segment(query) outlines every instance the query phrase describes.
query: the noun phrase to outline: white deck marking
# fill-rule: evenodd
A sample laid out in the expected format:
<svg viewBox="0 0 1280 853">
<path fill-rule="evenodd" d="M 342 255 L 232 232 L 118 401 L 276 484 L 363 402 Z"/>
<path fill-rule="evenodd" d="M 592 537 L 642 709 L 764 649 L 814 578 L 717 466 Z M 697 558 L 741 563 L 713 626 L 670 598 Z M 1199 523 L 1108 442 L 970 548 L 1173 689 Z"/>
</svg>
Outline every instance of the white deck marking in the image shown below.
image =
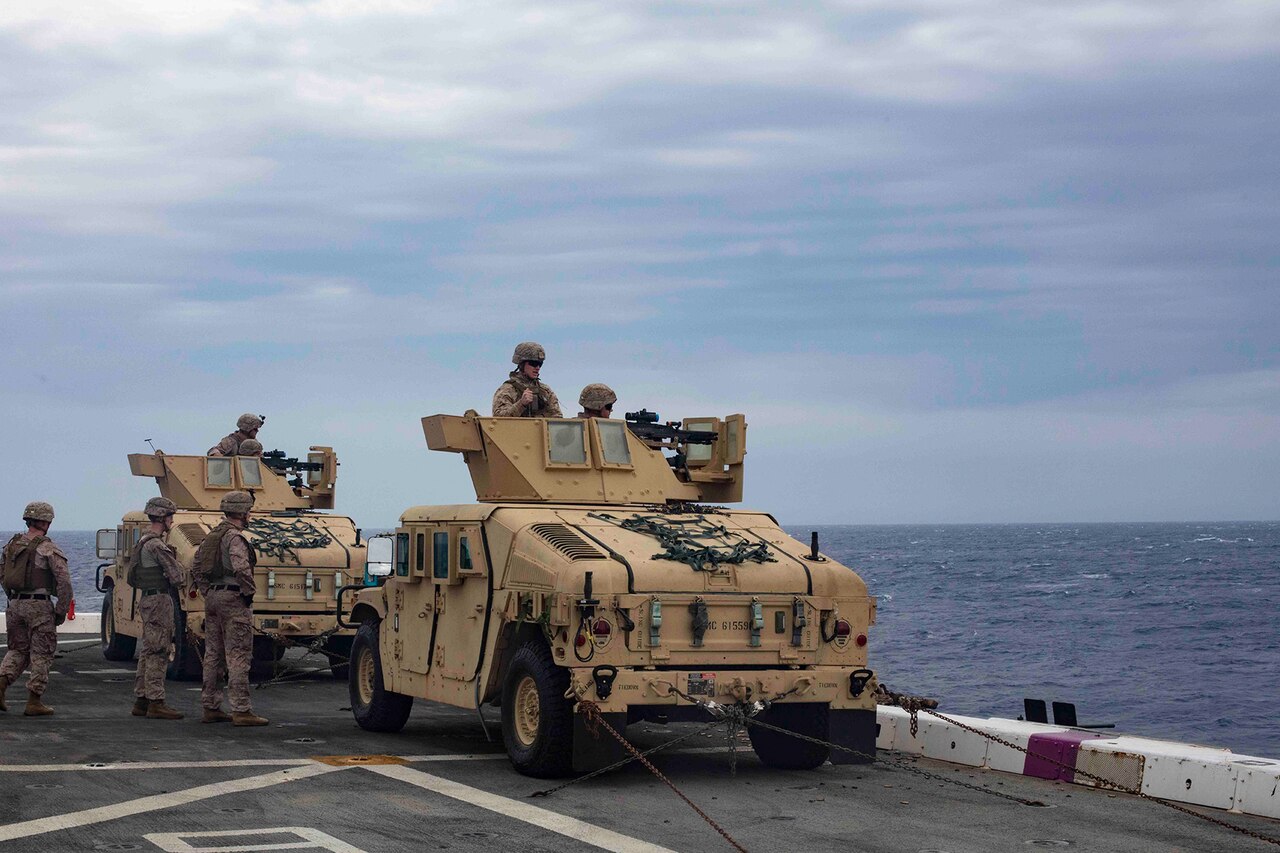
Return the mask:
<svg viewBox="0 0 1280 853">
<path fill-rule="evenodd" d="M 150 833 L 142 837 L 167 853 L 247 853 L 254 851 L 297 850 L 326 850 L 335 853 L 366 853 L 360 849 L 316 829 L 305 827 L 277 827 L 260 829 L 170 833 Z M 248 839 L 254 836 L 293 834 L 301 840 L 294 842 L 259 844 L 218 844 L 196 847 L 188 843 L 187 839 L 243 838 Z"/>
<path fill-rule="evenodd" d="M 116 669 L 78 669 L 74 671 L 78 674 L 103 675 L 115 675 L 124 674 L 133 675 L 137 672 L 136 668 L 126 669 L 122 668 Z"/>
<path fill-rule="evenodd" d="M 51 832 L 99 823 L 187 804 L 227 794 L 240 793 L 334 772 L 341 772 L 352 768 L 311 763 L 310 766 L 298 767 L 246 778 L 198 786 L 187 790 L 148 796 L 111 805 L 0 826 L 0 842 L 44 834 Z"/>
<path fill-rule="evenodd" d="M 488 753 L 484 754 L 448 754 L 426 755 L 396 756 L 411 763 L 434 762 L 472 761 L 495 760 L 507 760 L 508 756 L 504 753 Z"/>
<path fill-rule="evenodd" d="M 614 853 L 674 853 L 669 849 L 567 816 L 499 795 L 404 766 L 387 765 L 364 767 L 369 771 L 449 797 L 453 799 L 516 819 Z"/>
<path fill-rule="evenodd" d="M 92 643 L 95 644 L 101 641 L 97 640 L 88 640 L 82 639 L 80 640 L 60 640 L 56 642 L 58 646 L 74 644 L 88 644 Z M 0 649 L 7 649 L 9 648 L 7 644 L 0 644 Z"/>
<path fill-rule="evenodd" d="M 135 762 L 105 763 L 100 766 L 85 764 L 0 765 L 0 772 L 52 772 L 142 770 L 235 767 L 299 766 L 313 764 L 312 760 L 305 758 L 293 759 L 281 758 L 279 759 L 249 759 L 182 762 Z"/>
</svg>

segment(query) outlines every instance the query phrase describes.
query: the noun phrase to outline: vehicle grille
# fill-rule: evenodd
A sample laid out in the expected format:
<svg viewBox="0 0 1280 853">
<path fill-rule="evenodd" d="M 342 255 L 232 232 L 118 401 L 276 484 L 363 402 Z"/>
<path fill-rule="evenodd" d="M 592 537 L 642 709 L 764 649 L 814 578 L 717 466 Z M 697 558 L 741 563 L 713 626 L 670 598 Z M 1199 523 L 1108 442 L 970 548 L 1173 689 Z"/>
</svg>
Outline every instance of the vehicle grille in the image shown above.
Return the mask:
<svg viewBox="0 0 1280 853">
<path fill-rule="evenodd" d="M 176 531 L 180 533 L 194 546 L 198 546 L 203 540 L 207 534 L 206 528 L 201 524 L 193 522 L 179 524 L 175 526 Z"/>
<path fill-rule="evenodd" d="M 606 555 L 597 549 L 563 523 L 543 523 L 532 525 L 532 531 L 572 560 L 606 559 Z"/>
</svg>

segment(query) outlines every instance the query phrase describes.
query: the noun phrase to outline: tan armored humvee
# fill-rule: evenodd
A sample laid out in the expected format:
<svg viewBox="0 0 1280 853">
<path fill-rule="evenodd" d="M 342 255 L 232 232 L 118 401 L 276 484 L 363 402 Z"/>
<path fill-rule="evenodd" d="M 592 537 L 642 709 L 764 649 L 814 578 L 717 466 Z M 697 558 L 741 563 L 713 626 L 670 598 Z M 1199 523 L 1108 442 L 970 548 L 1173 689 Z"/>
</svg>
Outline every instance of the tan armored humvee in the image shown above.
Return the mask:
<svg viewBox="0 0 1280 853">
<path fill-rule="evenodd" d="M 224 519 L 218 504 L 227 492 L 238 489 L 251 492 L 256 500 L 246 536 L 257 552 L 256 595 L 253 607 L 255 664 L 273 663 L 290 643 L 312 643 L 318 639 L 336 677 L 344 677 L 353 631 L 337 625 L 337 590 L 362 581 L 366 552 L 351 518 L 316 511 L 333 508 L 338 461 L 331 447 L 312 447 L 305 461 L 284 458 L 283 452 L 237 457 L 178 456 L 161 453 L 128 455 L 132 474 L 155 479 L 162 494 L 179 506 L 168 541 L 176 550 L 188 581 L 176 603 L 175 646 L 167 676 L 181 680 L 199 680 L 202 671 L 199 642 L 203 637 L 204 601 L 190 581 L 190 571 L 199 542 Z M 102 651 L 108 660 L 132 659 L 142 627 L 137 608 L 138 591 L 128 586 L 127 571 L 135 545 L 150 523 L 141 510 L 127 513 L 115 529 L 98 530 L 98 557 L 112 561 L 98 566 L 97 586 L 102 593 Z"/>
<path fill-rule="evenodd" d="M 462 417 L 437 415 L 422 419 L 430 449 L 461 453 L 469 468 L 479 504 L 415 507 L 405 511 L 391 540 L 370 540 L 368 576 L 387 575 L 384 585 L 355 593 L 349 618 L 360 625 L 352 650 L 349 691 L 356 721 L 370 731 L 398 731 L 406 722 L 414 697 L 470 708 L 500 703 L 504 742 L 515 768 L 529 775 L 550 776 L 600 767 L 622 754 L 613 738 L 590 736 L 578 700 L 592 701 L 619 732 L 628 722 L 709 719 L 697 700 L 734 704 L 773 700 L 761 720 L 873 755 L 875 750 L 874 675 L 866 667 L 867 632 L 876 609 L 863 581 L 853 571 L 792 539 L 764 512 L 699 505 L 741 501 L 746 429 L 744 416 L 686 419 L 682 426 L 658 424 L 649 412 L 623 420 L 488 418 L 469 412 Z M 828 748 L 752 726 L 752 745 L 766 765 L 809 769 L 828 759 Z M 850 763 L 849 753 L 835 752 L 833 762 Z"/>
</svg>

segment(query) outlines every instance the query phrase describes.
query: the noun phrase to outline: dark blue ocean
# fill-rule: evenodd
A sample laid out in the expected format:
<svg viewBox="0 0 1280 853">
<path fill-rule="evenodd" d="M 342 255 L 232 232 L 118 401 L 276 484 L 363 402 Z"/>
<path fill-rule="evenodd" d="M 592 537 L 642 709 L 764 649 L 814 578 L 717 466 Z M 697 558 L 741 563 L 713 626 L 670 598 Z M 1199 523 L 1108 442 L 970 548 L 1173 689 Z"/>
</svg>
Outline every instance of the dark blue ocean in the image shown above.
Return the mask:
<svg viewBox="0 0 1280 853">
<path fill-rule="evenodd" d="M 1125 732 L 1227 747 L 1239 752 L 1280 758 L 1280 522 L 1246 523 L 852 526 L 788 526 L 788 531 L 806 543 L 811 529 L 819 530 L 822 551 L 860 572 L 879 602 L 878 623 L 871 631 L 870 662 L 883 681 L 896 689 L 940 698 L 942 709 L 964 714 L 1017 717 L 1024 697 L 1076 702 L 1081 722 L 1114 722 Z M 71 561 L 79 611 L 98 612 L 101 596 L 93 589 L 93 534 L 54 530 Z"/>
<path fill-rule="evenodd" d="M 878 620 L 870 635 L 870 666 L 894 689 L 939 698 L 942 709 L 964 714 L 1010 717 L 1021 715 L 1023 697 L 1076 702 L 1080 723 L 1113 722 L 1124 732 L 1226 747 L 1238 752 L 1280 758 L 1280 522 L 1242 523 L 853 526 L 787 527 L 790 533 L 807 543 L 810 530 L 818 529 L 822 551 L 859 572 L 878 601 Z"/>
</svg>

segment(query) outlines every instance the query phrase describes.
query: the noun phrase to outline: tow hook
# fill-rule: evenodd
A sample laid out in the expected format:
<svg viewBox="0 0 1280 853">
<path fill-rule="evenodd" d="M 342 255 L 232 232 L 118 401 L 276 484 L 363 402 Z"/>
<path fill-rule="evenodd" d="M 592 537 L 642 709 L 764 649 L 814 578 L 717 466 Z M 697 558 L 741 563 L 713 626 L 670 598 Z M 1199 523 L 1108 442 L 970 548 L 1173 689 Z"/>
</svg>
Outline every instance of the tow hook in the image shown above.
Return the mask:
<svg viewBox="0 0 1280 853">
<path fill-rule="evenodd" d="M 874 677 L 874 673 L 868 669 L 862 668 L 853 671 L 849 676 L 851 697 L 858 698 L 864 690 L 868 682 Z"/>
<path fill-rule="evenodd" d="M 596 693 L 601 700 L 607 700 L 611 694 L 613 683 L 618 673 L 617 667 L 605 664 L 594 667 L 592 672 Z"/>
</svg>

